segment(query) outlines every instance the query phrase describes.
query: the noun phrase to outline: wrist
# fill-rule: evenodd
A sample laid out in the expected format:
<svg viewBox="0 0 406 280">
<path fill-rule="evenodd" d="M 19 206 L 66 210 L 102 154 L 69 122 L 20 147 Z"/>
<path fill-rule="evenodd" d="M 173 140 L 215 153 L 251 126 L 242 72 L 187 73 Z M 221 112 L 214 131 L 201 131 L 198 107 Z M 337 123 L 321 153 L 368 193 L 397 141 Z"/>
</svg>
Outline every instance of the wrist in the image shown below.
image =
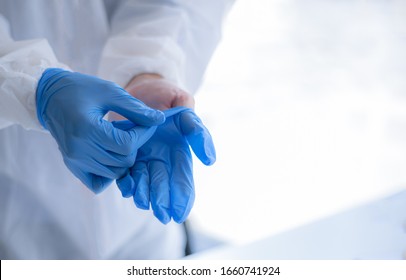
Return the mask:
<svg viewBox="0 0 406 280">
<path fill-rule="evenodd" d="M 132 78 L 131 80 L 125 88 L 132 96 L 140 100 L 152 108 L 160 110 L 163 110 L 179 106 L 194 108 L 194 97 L 157 73 L 143 73 Z"/>
<path fill-rule="evenodd" d="M 145 81 L 158 80 L 164 79 L 161 75 L 154 73 L 143 73 L 133 77 L 126 86 L 125 88 L 131 87 L 138 84 L 145 82 Z"/>
</svg>

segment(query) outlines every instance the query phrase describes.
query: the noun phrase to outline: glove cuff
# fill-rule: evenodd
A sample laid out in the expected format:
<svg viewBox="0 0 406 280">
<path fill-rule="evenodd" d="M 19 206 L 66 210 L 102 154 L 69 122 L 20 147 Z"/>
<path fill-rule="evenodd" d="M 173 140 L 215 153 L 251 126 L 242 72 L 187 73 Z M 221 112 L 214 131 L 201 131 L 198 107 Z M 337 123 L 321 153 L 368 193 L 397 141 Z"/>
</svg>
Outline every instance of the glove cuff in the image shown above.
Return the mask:
<svg viewBox="0 0 406 280">
<path fill-rule="evenodd" d="M 55 92 L 51 92 L 50 94 L 47 94 L 47 90 L 53 85 L 53 81 L 55 81 L 50 79 L 57 75 L 66 72 L 70 72 L 60 68 L 47 68 L 43 73 L 38 83 L 36 91 L 36 101 L 37 113 L 37 117 L 41 125 L 47 130 L 46 124 L 46 120 L 44 118 L 44 113 L 50 98 Z"/>
</svg>

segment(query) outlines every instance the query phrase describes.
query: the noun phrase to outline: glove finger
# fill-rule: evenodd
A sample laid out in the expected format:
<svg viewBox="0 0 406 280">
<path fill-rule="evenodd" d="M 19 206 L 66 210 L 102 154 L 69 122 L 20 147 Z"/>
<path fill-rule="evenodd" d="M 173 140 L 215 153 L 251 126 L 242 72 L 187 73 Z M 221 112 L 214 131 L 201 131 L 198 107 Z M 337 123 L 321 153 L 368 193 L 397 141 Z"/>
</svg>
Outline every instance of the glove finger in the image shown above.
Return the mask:
<svg viewBox="0 0 406 280">
<path fill-rule="evenodd" d="M 134 152 L 152 137 L 157 127 L 154 127 L 135 126 L 127 130 L 123 130 L 115 127 L 116 126 L 120 126 L 119 122 L 110 123 L 110 122 L 103 120 L 102 121 L 98 131 L 95 136 L 94 141 L 100 145 L 103 149 L 119 154 L 124 155 L 128 155 Z"/>
<path fill-rule="evenodd" d="M 94 175 L 96 174 L 91 174 L 92 178 L 92 191 L 97 194 L 100 193 L 106 189 L 113 181 L 113 180 L 102 176 Z"/>
<path fill-rule="evenodd" d="M 91 154 L 94 159 L 101 164 L 105 166 L 115 167 L 122 168 L 129 168 L 133 166 L 135 161 L 136 155 L 136 151 L 128 155 L 123 155 L 108 151 L 107 151 L 102 148 L 98 146 L 93 146 L 87 148 L 88 153 Z"/>
<path fill-rule="evenodd" d="M 101 192 L 105 189 L 112 183 L 111 179 L 100 176 L 95 175 L 84 171 L 68 160 L 64 160 L 65 164 L 74 175 L 89 189 L 96 194 L 100 193 Z"/>
<path fill-rule="evenodd" d="M 137 149 L 144 145 L 154 134 L 156 132 L 157 126 L 148 127 L 135 125 L 134 123 L 128 120 L 123 120 L 121 121 L 113 121 L 112 124 L 115 128 L 128 132 L 134 133 L 136 135 L 137 139 L 137 144 L 135 148 Z"/>
<path fill-rule="evenodd" d="M 121 178 L 116 180 L 117 185 L 123 197 L 128 198 L 134 195 L 135 189 L 135 184 L 129 172 L 126 175 Z"/>
<path fill-rule="evenodd" d="M 181 112 L 179 118 L 179 122 L 182 133 L 186 138 L 193 151 L 202 163 L 206 165 L 211 165 L 215 163 L 216 157 L 216 153 L 213 141 L 211 136 L 207 128 L 203 124 L 201 120 L 192 110 Z"/>
<path fill-rule="evenodd" d="M 141 101 L 135 98 L 128 93 L 123 89 L 117 86 L 117 90 L 115 90 L 113 95 L 109 102 L 109 109 L 121 115 L 136 124 L 147 126 L 153 126 L 162 124 L 165 120 L 165 117 L 162 111 L 156 110 L 147 106 Z"/>
<path fill-rule="evenodd" d="M 170 188 L 171 209 L 172 217 L 175 222 L 180 223 L 184 222 L 188 216 L 193 206 L 195 197 L 194 185 L 193 176 L 193 164 L 191 154 L 189 148 L 181 150 L 175 151 L 172 155 L 172 174 L 170 183 L 171 189 Z"/>
<path fill-rule="evenodd" d="M 98 176 L 105 177 L 112 180 L 118 179 L 124 176 L 128 172 L 128 168 L 123 168 L 108 166 L 103 165 L 93 159 L 82 159 L 84 160 L 79 160 L 75 162 L 76 167 L 84 172 L 90 173 Z"/>
<path fill-rule="evenodd" d="M 150 196 L 151 204 L 154 214 L 163 224 L 167 224 L 171 220 L 170 209 L 170 194 L 169 175 L 166 164 L 160 161 L 150 161 L 148 164 L 148 170 L 150 178 Z"/>
<path fill-rule="evenodd" d="M 131 170 L 131 175 L 134 182 L 135 190 L 133 198 L 135 205 L 139 208 L 145 210 L 149 210 L 150 199 L 149 176 L 147 165 L 145 162 L 136 162 Z"/>
</svg>

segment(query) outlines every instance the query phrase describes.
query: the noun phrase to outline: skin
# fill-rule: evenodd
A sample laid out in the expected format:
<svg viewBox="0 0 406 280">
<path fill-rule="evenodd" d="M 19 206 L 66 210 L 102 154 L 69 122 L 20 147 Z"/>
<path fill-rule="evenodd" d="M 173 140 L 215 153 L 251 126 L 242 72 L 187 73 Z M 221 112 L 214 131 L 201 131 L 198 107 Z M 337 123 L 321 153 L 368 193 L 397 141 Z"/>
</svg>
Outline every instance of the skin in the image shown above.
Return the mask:
<svg viewBox="0 0 406 280">
<path fill-rule="evenodd" d="M 178 106 L 182 106 L 194 109 L 195 104 L 194 97 L 174 84 L 168 81 L 160 75 L 152 73 L 144 73 L 136 76 L 129 82 L 125 88 L 126 91 L 136 98 L 142 101 L 147 105 L 155 109 L 164 110 Z M 110 119 L 119 120 L 124 118 L 115 113 L 111 113 Z"/>
</svg>

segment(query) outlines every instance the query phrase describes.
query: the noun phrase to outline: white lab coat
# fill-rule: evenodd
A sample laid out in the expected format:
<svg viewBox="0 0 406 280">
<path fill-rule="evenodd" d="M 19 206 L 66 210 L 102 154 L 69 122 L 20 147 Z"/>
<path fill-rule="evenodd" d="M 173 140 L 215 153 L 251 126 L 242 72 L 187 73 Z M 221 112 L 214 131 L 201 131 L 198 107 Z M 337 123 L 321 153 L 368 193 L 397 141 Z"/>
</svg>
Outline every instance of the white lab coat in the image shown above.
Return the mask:
<svg viewBox="0 0 406 280">
<path fill-rule="evenodd" d="M 36 116 L 35 91 L 38 80 L 45 69 L 51 67 L 62 67 L 85 73 L 98 75 L 124 86 L 134 75 L 145 72 L 160 74 L 192 93 L 196 92 L 208 62 L 220 37 L 222 19 L 233 1 L 206 0 L 182 1 L 147 0 L 111 1 L 94 0 L 88 1 L 0 0 L 0 259 L 169 259 L 182 257 L 184 251 L 185 239 L 182 227 L 172 222 L 165 226 L 159 223 L 149 211 L 138 210 L 130 199 L 122 198 L 118 189 L 114 184 L 101 194 L 95 196 L 65 167 L 56 143 L 50 134 L 42 130 Z"/>
</svg>

